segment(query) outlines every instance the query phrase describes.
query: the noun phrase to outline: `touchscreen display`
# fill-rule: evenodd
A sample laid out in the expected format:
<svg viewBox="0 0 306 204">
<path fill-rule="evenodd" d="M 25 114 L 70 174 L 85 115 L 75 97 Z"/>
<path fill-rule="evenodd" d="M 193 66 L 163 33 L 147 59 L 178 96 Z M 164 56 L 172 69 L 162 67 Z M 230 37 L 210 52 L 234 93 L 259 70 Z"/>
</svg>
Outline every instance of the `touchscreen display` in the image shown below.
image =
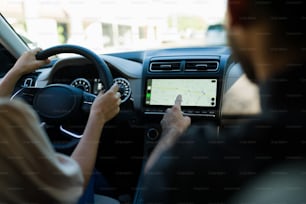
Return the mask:
<svg viewBox="0 0 306 204">
<path fill-rule="evenodd" d="M 178 94 L 182 94 L 182 106 L 210 107 L 216 107 L 217 85 L 217 79 L 148 79 L 146 89 L 146 105 L 172 106 Z"/>
</svg>

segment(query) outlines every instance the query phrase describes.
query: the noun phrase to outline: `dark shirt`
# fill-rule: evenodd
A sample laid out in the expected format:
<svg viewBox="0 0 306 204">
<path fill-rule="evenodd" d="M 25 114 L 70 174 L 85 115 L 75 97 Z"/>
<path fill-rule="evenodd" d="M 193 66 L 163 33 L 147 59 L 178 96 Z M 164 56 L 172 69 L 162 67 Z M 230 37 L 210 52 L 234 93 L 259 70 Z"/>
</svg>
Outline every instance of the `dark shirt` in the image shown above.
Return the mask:
<svg viewBox="0 0 306 204">
<path fill-rule="evenodd" d="M 288 175 L 284 169 L 276 169 L 278 165 L 305 161 L 306 145 L 306 128 L 305 124 L 306 112 L 306 67 L 301 67 L 274 77 L 265 83 L 260 85 L 260 92 L 262 111 L 261 115 L 244 123 L 219 128 L 209 124 L 193 124 L 177 143 L 174 147 L 163 154 L 160 160 L 144 178 L 143 198 L 145 203 L 229 203 L 232 198 L 243 192 L 255 180 L 268 172 L 272 175 Z M 268 186 L 262 185 L 262 190 L 269 190 Z M 306 181 L 305 168 L 303 179 Z M 306 189 L 302 189 L 305 193 Z"/>
</svg>

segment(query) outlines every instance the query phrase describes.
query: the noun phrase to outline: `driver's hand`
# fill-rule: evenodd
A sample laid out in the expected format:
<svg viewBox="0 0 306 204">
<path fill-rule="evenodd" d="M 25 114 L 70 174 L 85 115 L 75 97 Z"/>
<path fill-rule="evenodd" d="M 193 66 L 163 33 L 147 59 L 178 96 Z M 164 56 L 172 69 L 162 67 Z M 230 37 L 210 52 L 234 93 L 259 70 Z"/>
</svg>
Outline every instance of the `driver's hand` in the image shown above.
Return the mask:
<svg viewBox="0 0 306 204">
<path fill-rule="evenodd" d="M 120 110 L 120 105 L 121 101 L 120 96 L 121 96 L 119 92 L 118 93 L 119 88 L 118 84 L 115 83 L 109 90 L 105 92 L 106 93 L 100 92 L 99 94 L 96 98 L 91 108 L 90 115 L 90 117 L 94 117 L 96 121 L 102 125 L 103 124 L 110 120 L 118 114 Z"/>
<path fill-rule="evenodd" d="M 27 51 L 20 56 L 14 65 L 12 69 L 17 76 L 19 77 L 25 74 L 31 73 L 40 67 L 50 63 L 50 60 L 48 59 L 42 60 L 38 60 L 36 59 L 36 55 L 40 50 L 41 52 L 41 48 L 37 48 Z"/>
</svg>

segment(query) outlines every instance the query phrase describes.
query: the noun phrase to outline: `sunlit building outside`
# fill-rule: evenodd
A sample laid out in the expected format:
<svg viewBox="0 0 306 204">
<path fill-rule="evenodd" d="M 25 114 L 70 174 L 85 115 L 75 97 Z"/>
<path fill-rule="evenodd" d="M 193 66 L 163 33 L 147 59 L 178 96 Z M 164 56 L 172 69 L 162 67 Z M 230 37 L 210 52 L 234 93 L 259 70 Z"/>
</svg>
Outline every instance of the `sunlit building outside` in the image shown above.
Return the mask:
<svg viewBox="0 0 306 204">
<path fill-rule="evenodd" d="M 44 48 L 58 44 L 65 43 L 77 44 L 85 46 L 101 53 L 111 50 L 130 50 L 152 48 L 166 46 L 168 44 L 180 46 L 188 45 L 192 44 L 197 45 L 205 44 L 205 32 L 209 25 L 216 23 L 222 23 L 224 17 L 219 15 L 218 12 L 212 13 L 208 16 L 203 15 L 208 13 L 205 9 L 205 4 L 210 1 L 194 1 L 190 1 L 189 4 L 194 7 L 186 7 L 186 1 L 156 0 L 141 0 L 137 1 L 127 0 L 90 0 L 86 1 L 74 0 L 1 0 L 0 7 L 1 11 L 7 19 L 22 36 L 26 40 L 32 45 Z M 203 12 L 198 8 L 203 5 Z M 217 0 L 221 3 L 225 0 Z M 221 14 L 223 8 L 219 8 Z"/>
</svg>

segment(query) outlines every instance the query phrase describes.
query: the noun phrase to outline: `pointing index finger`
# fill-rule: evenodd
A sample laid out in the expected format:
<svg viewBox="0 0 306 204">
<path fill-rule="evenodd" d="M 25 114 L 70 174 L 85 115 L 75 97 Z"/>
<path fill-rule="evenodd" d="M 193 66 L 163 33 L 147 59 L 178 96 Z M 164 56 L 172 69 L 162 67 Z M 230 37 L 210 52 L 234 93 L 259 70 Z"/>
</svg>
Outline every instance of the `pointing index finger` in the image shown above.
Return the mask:
<svg viewBox="0 0 306 204">
<path fill-rule="evenodd" d="M 182 95 L 179 94 L 176 98 L 175 101 L 175 105 L 180 109 L 181 109 Z"/>
<path fill-rule="evenodd" d="M 116 83 L 114 83 L 111 88 L 112 91 L 116 93 L 117 91 L 118 93 L 119 87 L 117 83 Z"/>
</svg>

